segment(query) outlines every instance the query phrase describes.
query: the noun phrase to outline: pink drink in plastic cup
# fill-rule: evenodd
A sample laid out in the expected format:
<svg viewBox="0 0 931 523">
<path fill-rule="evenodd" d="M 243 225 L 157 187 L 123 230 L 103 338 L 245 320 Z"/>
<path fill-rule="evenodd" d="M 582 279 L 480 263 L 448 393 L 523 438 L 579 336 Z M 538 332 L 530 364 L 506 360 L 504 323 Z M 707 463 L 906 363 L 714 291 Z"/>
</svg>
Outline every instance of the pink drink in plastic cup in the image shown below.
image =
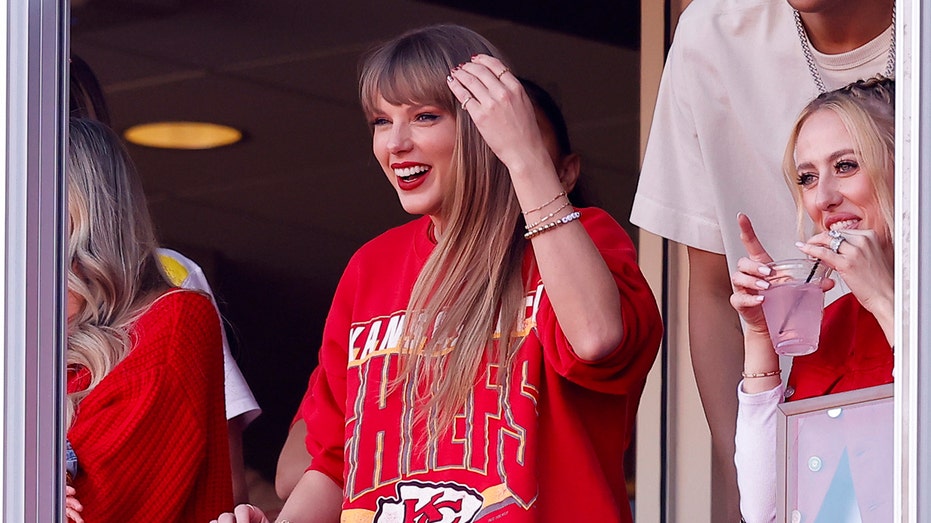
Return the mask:
<svg viewBox="0 0 931 523">
<path fill-rule="evenodd" d="M 827 268 L 814 260 L 799 259 L 774 262 L 769 264 L 772 271 L 767 279 L 770 283 L 770 288 L 761 292 L 764 296 L 763 311 L 775 350 L 778 354 L 788 356 L 799 356 L 813 353 L 818 346 L 824 302 L 824 293 L 821 289 L 820 281 L 826 276 Z"/>
</svg>

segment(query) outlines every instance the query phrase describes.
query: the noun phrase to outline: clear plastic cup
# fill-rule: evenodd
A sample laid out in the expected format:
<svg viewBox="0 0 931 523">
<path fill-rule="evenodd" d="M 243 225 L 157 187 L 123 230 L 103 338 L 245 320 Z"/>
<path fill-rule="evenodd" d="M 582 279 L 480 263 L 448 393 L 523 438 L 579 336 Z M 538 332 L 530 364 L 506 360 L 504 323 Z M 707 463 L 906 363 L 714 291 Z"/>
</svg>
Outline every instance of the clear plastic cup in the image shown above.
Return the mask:
<svg viewBox="0 0 931 523">
<path fill-rule="evenodd" d="M 824 293 L 821 289 L 821 281 L 828 276 L 829 268 L 818 260 L 800 259 L 790 259 L 768 263 L 771 273 L 766 279 L 770 284 L 769 288 L 760 293 L 765 297 L 762 306 L 772 342 L 777 353 L 786 356 L 799 356 L 809 354 L 817 350 L 824 305 Z"/>
</svg>

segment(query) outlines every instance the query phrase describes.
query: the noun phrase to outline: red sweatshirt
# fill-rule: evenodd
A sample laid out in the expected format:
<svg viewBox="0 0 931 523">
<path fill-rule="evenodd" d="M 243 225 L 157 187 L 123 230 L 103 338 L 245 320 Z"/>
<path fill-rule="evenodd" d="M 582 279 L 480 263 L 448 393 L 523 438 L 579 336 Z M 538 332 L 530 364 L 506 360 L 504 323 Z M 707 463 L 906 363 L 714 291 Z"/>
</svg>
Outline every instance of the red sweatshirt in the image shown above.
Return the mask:
<svg viewBox="0 0 931 523">
<path fill-rule="evenodd" d="M 486 363 L 462 413 L 426 453 L 417 448 L 426 430 L 439 431 L 438 427 L 415 426 L 404 389 L 388 394 L 385 386 L 396 376 L 399 339 L 412 286 L 434 245 L 428 237 L 429 218 L 422 218 L 386 232 L 361 248 L 352 258 L 340 282 L 326 324 L 320 355 L 321 370 L 311 380 L 313 390 L 302 408 L 308 430 L 307 447 L 313 458 L 311 468 L 326 474 L 344 489 L 343 521 L 474 522 L 579 521 L 632 522 L 624 481 L 623 454 L 629 444 L 640 395 L 660 342 L 662 325 L 654 298 L 636 264 L 635 248 L 621 227 L 603 210 L 582 209 L 582 221 L 613 274 L 621 296 L 625 340 L 612 354 L 597 363 L 584 362 L 575 355 L 560 328 L 529 249 L 525 259 L 526 303 L 525 340 L 517 355 L 508 385 L 501 382 L 496 364 Z"/>
<path fill-rule="evenodd" d="M 207 296 L 187 291 L 168 291 L 135 323 L 132 331 L 133 349 L 80 404 L 68 437 L 78 458 L 79 471 L 74 483 L 78 499 L 84 506 L 82 517 L 89 523 L 148 521 L 205 523 L 232 508 L 232 491 L 224 403 L 224 381 L 220 326 L 216 310 Z M 87 386 L 86 372 L 70 373 L 68 390 L 72 392 Z"/>
</svg>

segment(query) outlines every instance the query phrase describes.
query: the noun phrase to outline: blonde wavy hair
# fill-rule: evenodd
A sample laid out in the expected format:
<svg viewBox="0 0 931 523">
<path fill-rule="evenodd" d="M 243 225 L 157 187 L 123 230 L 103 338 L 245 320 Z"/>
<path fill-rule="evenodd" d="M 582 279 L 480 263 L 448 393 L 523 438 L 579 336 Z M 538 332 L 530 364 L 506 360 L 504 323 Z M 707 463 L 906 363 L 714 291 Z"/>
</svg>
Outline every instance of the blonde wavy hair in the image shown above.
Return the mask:
<svg viewBox="0 0 931 523">
<path fill-rule="evenodd" d="M 69 157 L 67 166 L 69 214 L 71 227 L 68 246 L 69 262 L 67 290 L 83 298 L 84 303 L 69 321 L 67 341 L 66 362 L 69 368 L 86 368 L 90 376 L 90 384 L 85 390 L 67 395 L 66 426 L 70 427 L 78 411 L 79 404 L 131 350 L 130 330 L 133 323 L 145 310 L 156 292 L 168 287 L 155 254 L 157 242 L 141 184 L 132 162 L 116 134 L 103 124 L 91 120 L 71 118 L 69 128 Z"/>
<path fill-rule="evenodd" d="M 798 210 L 797 223 L 799 236 L 802 241 L 811 236 L 813 231 L 805 230 L 806 214 L 802 201 L 802 186 L 799 185 L 795 151 L 801 129 L 810 116 L 821 110 L 830 111 L 837 115 L 854 141 L 855 153 L 859 159 L 862 171 L 869 176 L 875 196 L 885 222 L 885 231 L 879 231 L 891 238 L 894 227 L 894 196 L 890 190 L 888 181 L 894 170 L 895 132 L 895 93 L 894 80 L 880 75 L 869 79 L 857 81 L 839 89 L 822 94 L 810 102 L 802 111 L 793 126 L 783 159 L 783 173 L 790 188 Z"/>
<path fill-rule="evenodd" d="M 426 104 L 439 106 L 455 116 L 458 125 L 452 164 L 454 182 L 448 187 L 440 210 L 444 225 L 442 235 L 416 281 L 409 301 L 404 329 L 405 350 L 401 354 L 401 371 L 396 384 L 407 383 L 415 394 L 416 420 L 430 417 L 432 428 L 447 427 L 464 404 L 481 372 L 483 358 L 497 362 L 502 370 L 502 385 L 507 386 L 511 360 L 524 338 L 514 336 L 523 317 L 525 286 L 520 277 L 525 245 L 522 213 L 507 170 L 485 142 L 465 110 L 461 109 L 445 80 L 451 69 L 480 53 L 502 58 L 501 53 L 487 40 L 468 28 L 452 25 L 436 25 L 408 32 L 376 48 L 364 58 L 360 73 L 360 99 L 365 114 L 372 115 L 380 98 L 391 104 Z M 438 437 L 431 429 L 430 438 Z"/>
</svg>

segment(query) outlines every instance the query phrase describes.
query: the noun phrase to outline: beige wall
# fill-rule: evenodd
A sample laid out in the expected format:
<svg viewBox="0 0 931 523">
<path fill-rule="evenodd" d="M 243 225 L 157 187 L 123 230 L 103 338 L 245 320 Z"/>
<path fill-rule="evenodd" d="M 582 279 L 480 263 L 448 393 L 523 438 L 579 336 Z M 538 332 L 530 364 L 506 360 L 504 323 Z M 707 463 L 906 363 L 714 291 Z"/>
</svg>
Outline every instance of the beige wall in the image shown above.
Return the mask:
<svg viewBox="0 0 931 523">
<path fill-rule="evenodd" d="M 713 519 L 711 453 L 710 433 L 702 411 L 688 351 L 687 306 L 688 265 L 686 249 L 671 242 L 668 256 L 667 321 L 668 328 L 666 333 L 668 349 L 667 384 L 668 402 L 664 412 L 662 404 L 661 357 L 656 363 L 649 377 L 638 416 L 636 518 L 637 523 L 659 522 L 661 507 L 665 502 L 668 522 L 711 523 Z M 641 151 L 645 149 L 665 54 L 665 18 L 663 2 L 642 0 L 641 87 Z M 640 231 L 639 244 L 640 264 L 659 302 L 664 294 L 662 277 L 663 257 L 663 239 L 645 231 Z M 660 463 L 664 451 L 666 456 L 667 476 L 666 497 L 662 500 Z M 673 12 L 680 13 L 691 0 L 670 0 Z M 667 421 L 667 441 L 664 449 L 660 427 L 664 415 Z M 674 16 L 668 31 L 673 32 L 677 16 Z"/>
</svg>

